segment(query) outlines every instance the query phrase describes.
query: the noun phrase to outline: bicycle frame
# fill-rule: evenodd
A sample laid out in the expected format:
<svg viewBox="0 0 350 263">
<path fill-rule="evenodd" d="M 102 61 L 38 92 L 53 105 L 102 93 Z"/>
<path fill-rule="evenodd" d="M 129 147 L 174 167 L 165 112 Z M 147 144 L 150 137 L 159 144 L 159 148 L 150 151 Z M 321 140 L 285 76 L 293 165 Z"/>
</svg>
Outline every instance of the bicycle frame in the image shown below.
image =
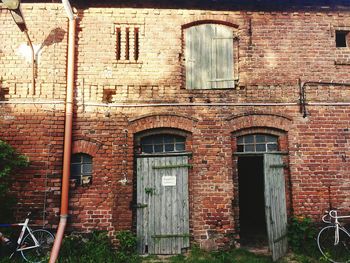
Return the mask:
<svg viewBox="0 0 350 263">
<path fill-rule="evenodd" d="M 349 234 L 349 232 L 345 228 L 341 226 L 339 220 L 337 219 L 341 219 L 350 218 L 350 215 L 346 216 L 338 216 L 338 214 L 337 210 L 332 210 L 322 217 L 322 221 L 328 224 L 332 224 L 335 225 L 335 236 L 334 245 L 338 245 L 339 241 L 339 228 L 340 228 L 344 231 Z M 326 217 L 329 216 L 331 221 L 332 217 L 334 220 L 334 222 L 326 220 Z"/>
<path fill-rule="evenodd" d="M 29 221 L 29 217 L 28 219 L 27 217 L 24 223 L 8 224 L 0 224 L 0 227 L 15 227 L 22 226 L 22 228 L 19 236 L 17 241 L 17 245 L 16 252 L 20 252 L 21 251 L 30 249 L 35 248 L 40 246 L 39 242 L 37 240 L 33 234 L 31 229 L 28 225 Z M 30 246 L 21 247 L 21 243 L 25 233 L 28 232 L 34 242 L 34 245 Z"/>
</svg>

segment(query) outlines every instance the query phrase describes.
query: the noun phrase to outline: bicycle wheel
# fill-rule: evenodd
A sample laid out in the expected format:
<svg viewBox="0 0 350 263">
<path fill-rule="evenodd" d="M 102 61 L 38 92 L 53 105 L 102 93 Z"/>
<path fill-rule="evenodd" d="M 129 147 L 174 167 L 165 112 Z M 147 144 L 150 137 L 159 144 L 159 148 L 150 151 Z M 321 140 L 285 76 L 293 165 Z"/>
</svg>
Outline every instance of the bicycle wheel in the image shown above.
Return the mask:
<svg viewBox="0 0 350 263">
<path fill-rule="evenodd" d="M 35 248 L 24 250 L 21 251 L 22 257 L 27 261 L 33 263 L 47 262 L 50 255 L 50 252 L 54 242 L 54 235 L 49 232 L 49 231 L 43 229 L 40 229 L 32 231 L 32 233 L 39 243 L 40 246 Z M 25 247 L 34 246 L 35 242 L 30 234 L 27 234 L 24 238 L 21 244 L 21 247 Z"/>
<path fill-rule="evenodd" d="M 321 229 L 318 235 L 317 240 L 318 247 L 323 256 L 328 260 L 335 263 L 343 263 L 350 262 L 350 236 L 346 231 L 339 227 L 339 242 L 335 246 L 335 236 L 336 226 L 328 226 Z"/>
</svg>

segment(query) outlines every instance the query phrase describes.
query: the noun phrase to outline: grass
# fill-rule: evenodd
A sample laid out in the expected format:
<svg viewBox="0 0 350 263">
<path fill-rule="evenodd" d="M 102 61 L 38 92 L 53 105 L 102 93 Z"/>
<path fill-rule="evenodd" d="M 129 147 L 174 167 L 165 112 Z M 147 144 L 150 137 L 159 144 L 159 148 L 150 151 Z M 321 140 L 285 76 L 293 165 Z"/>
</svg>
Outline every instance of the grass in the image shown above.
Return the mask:
<svg viewBox="0 0 350 263">
<path fill-rule="evenodd" d="M 110 262 L 117 263 L 136 263 L 140 262 L 147 263 L 160 263 L 164 262 L 171 263 L 257 263 L 272 263 L 271 257 L 266 255 L 258 255 L 243 249 L 233 249 L 226 251 L 207 252 L 201 249 L 197 246 L 193 246 L 187 255 L 179 255 L 167 257 L 158 257 L 154 255 L 143 257 L 138 256 L 134 249 L 136 240 L 125 233 L 119 234 L 119 239 L 123 245 L 117 250 L 113 250 L 105 233 L 101 232 L 95 232 L 88 235 L 72 235 L 65 238 L 59 257 L 59 262 L 64 263 L 100 263 L 106 263 Z M 327 262 L 322 259 L 315 245 L 315 240 L 304 245 L 302 250 L 289 254 L 277 262 L 279 263 L 310 263 Z M 23 262 L 20 254 L 17 254 L 15 258 L 11 260 L 0 257 L 0 263 L 8 263 L 13 262 L 18 263 Z M 1 253 L 1 245 L 0 250 Z"/>
<path fill-rule="evenodd" d="M 257 255 L 246 250 L 242 249 L 235 249 L 228 251 L 208 252 L 201 250 L 197 247 L 194 247 L 191 251 L 188 256 L 180 255 L 165 258 L 161 258 L 156 256 L 150 256 L 143 259 L 142 262 L 147 263 L 155 262 L 160 263 L 160 262 L 175 263 L 242 263 L 272 263 L 271 257 L 262 255 Z M 306 256 L 306 255 L 290 253 L 285 257 L 279 260 L 278 263 L 318 263 L 323 261 L 319 258 Z M 0 259 L 0 263 L 17 263 L 24 262 L 19 256 L 15 259 L 10 260 L 6 258 Z M 76 261 L 70 261 L 67 258 L 62 260 L 65 262 L 69 262 L 76 263 Z M 106 259 L 101 259 L 102 260 L 108 260 Z"/>
<path fill-rule="evenodd" d="M 250 263 L 267 263 L 272 262 L 269 256 L 257 255 L 242 249 L 236 249 L 229 251 L 207 252 L 194 247 L 188 257 L 184 257 L 183 255 L 173 256 L 175 257 L 170 258 L 169 262 L 174 263 L 178 263 L 182 262 L 189 263 L 227 263 L 234 262 L 241 263 L 239 262 Z"/>
<path fill-rule="evenodd" d="M 187 256 L 181 255 L 174 256 L 166 258 L 161 258 L 154 256 L 144 258 L 143 262 L 151 263 L 155 262 L 160 263 L 160 262 L 175 263 L 271 263 L 273 262 L 270 256 L 262 255 L 258 255 L 248 251 L 244 249 L 233 249 L 228 251 L 208 252 L 202 250 L 195 246 Z M 318 258 L 319 255 L 313 257 L 301 254 L 290 253 L 276 263 L 318 263 L 323 261 Z"/>
</svg>

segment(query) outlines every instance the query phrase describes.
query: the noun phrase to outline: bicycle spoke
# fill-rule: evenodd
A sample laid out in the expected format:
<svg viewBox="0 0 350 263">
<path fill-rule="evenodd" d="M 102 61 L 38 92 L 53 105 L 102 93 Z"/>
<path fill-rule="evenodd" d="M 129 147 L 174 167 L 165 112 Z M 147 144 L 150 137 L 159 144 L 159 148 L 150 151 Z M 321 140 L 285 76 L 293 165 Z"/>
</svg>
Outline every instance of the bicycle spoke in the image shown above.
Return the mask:
<svg viewBox="0 0 350 263">
<path fill-rule="evenodd" d="M 47 261 L 48 258 L 54 241 L 54 236 L 49 232 L 45 230 L 41 229 L 40 229 L 32 232 L 32 233 L 39 244 L 39 246 L 31 249 L 21 251 L 23 257 L 26 261 L 36 263 L 43 262 Z M 28 244 L 32 244 L 34 245 L 35 243 L 33 239 L 29 233 L 23 240 L 22 244 L 25 246 Z"/>
</svg>

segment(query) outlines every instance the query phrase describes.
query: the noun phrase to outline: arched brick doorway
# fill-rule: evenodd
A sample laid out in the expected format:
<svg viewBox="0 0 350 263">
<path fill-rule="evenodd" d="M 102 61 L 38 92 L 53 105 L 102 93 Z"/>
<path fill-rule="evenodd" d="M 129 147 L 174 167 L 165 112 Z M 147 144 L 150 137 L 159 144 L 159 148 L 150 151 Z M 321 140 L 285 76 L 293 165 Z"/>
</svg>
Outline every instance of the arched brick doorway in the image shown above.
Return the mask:
<svg viewBox="0 0 350 263">
<path fill-rule="evenodd" d="M 189 135 L 186 132 L 175 129 L 153 129 L 136 134 L 135 139 L 136 151 L 135 156 L 136 184 L 135 188 L 136 204 L 136 228 L 137 236 L 139 241 L 138 246 L 139 253 L 144 254 L 179 254 L 189 247 L 189 207 L 188 180 L 189 158 L 191 154 L 188 150 L 186 137 Z"/>
<path fill-rule="evenodd" d="M 285 168 L 287 159 L 285 145 L 286 135 L 284 132 L 271 129 L 261 128 L 254 128 L 243 130 L 234 134 L 234 142 L 237 177 L 235 183 L 237 191 L 235 194 L 238 201 L 236 205 L 237 216 L 236 217 L 238 222 L 237 226 L 240 236 L 240 241 L 243 246 L 269 246 L 274 259 L 278 258 L 286 252 L 287 246 L 286 234 L 287 228 L 287 196 L 286 185 L 288 178 Z"/>
</svg>

